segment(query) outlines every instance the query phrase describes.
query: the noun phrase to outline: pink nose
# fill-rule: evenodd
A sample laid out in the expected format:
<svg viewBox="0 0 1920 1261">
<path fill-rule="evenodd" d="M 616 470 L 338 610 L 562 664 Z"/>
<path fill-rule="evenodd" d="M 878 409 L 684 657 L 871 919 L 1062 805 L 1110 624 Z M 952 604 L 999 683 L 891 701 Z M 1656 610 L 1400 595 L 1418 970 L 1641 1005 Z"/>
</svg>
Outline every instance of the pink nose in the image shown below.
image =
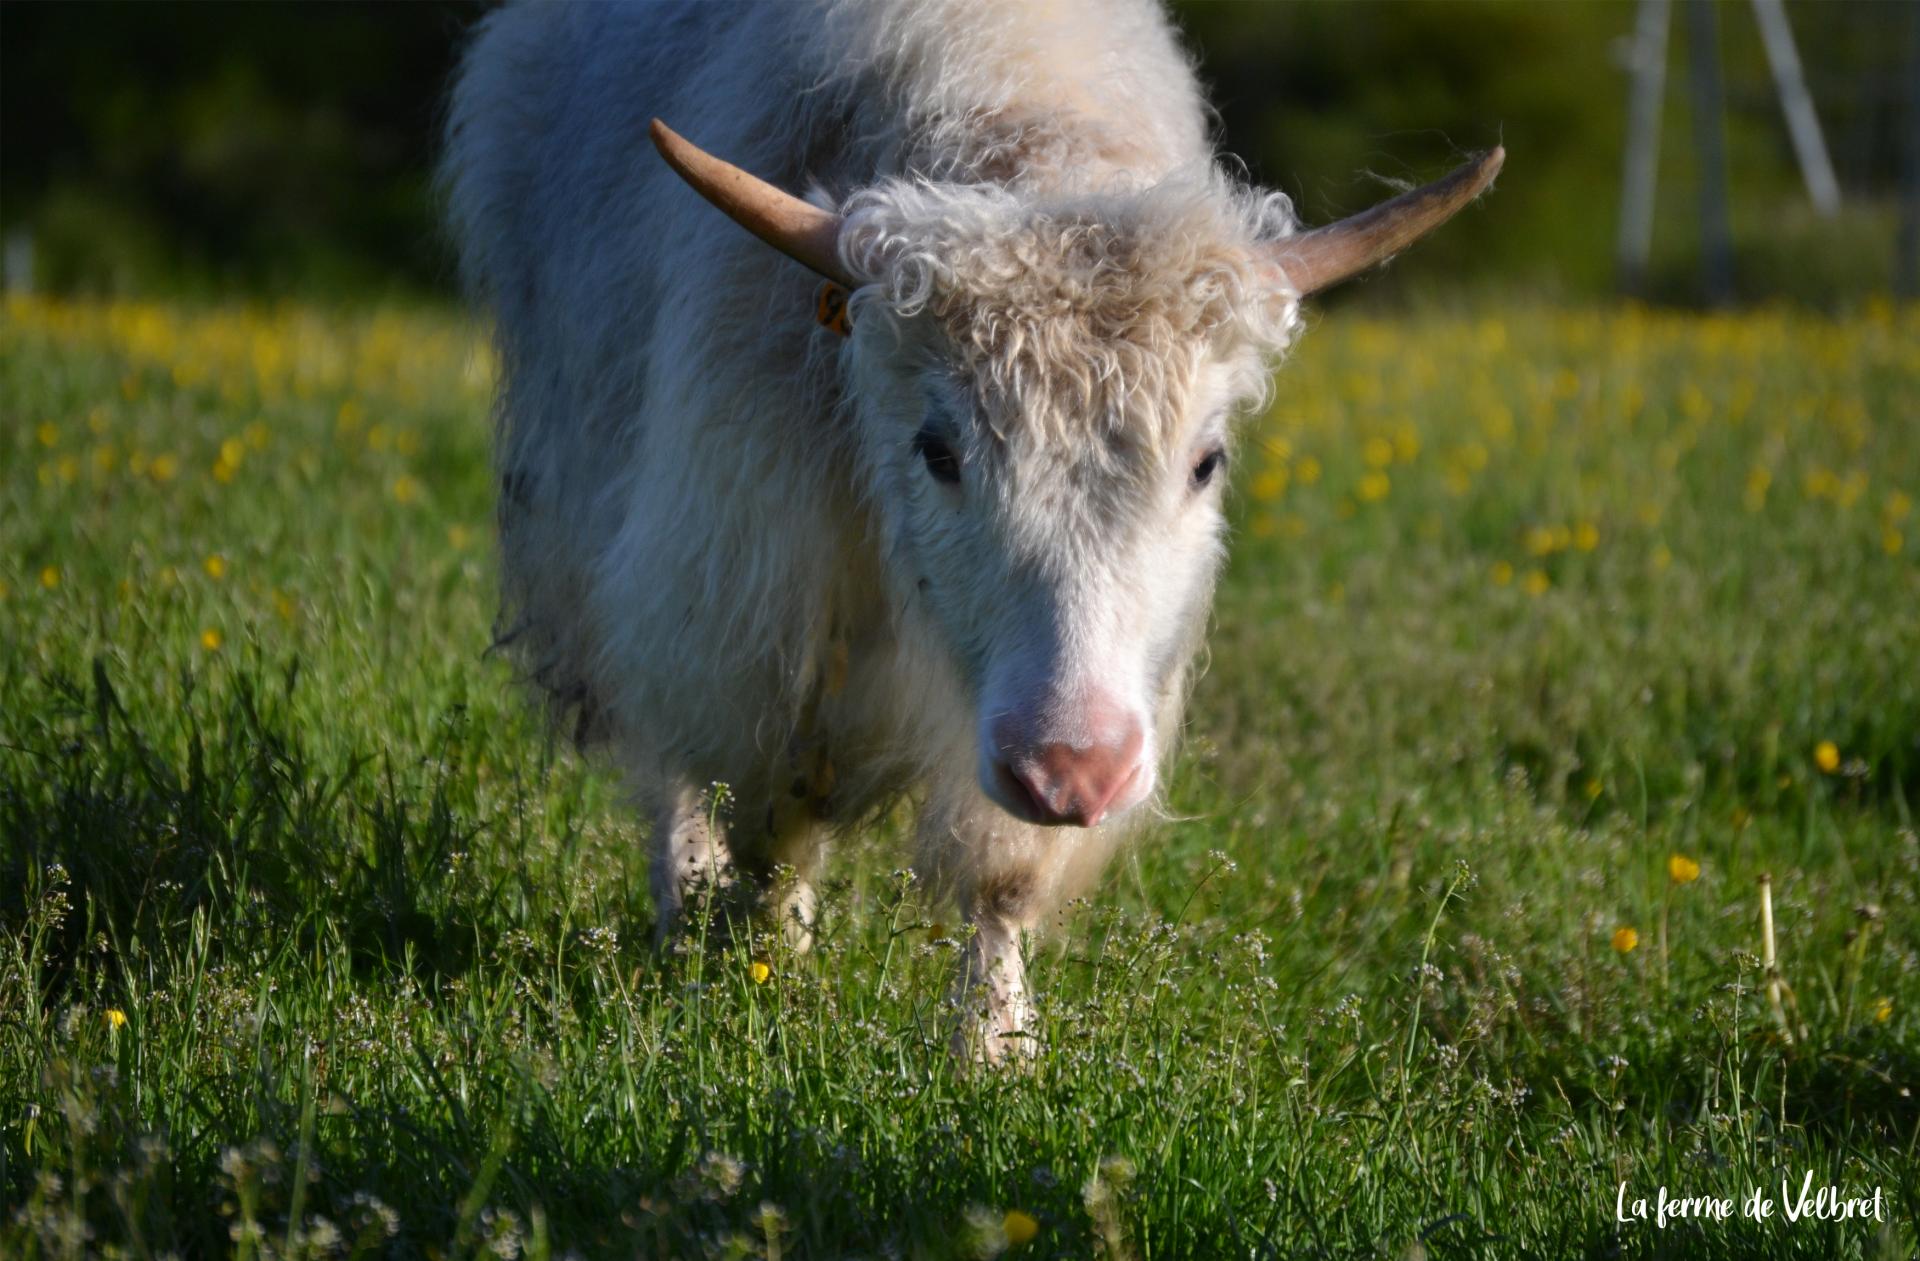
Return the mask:
<svg viewBox="0 0 1920 1261">
<path fill-rule="evenodd" d="M 1091 827 L 1100 822 L 1114 802 L 1123 796 L 1142 773 L 1141 755 L 1145 741 L 1144 727 L 1127 710 L 1104 700 L 1088 706 L 1085 716 L 1086 740 L 1070 742 L 1029 735 L 1030 727 L 1016 716 L 996 720 L 991 731 L 997 756 L 994 771 L 1006 798 L 1027 809 L 1015 811 L 1042 825 Z"/>
</svg>

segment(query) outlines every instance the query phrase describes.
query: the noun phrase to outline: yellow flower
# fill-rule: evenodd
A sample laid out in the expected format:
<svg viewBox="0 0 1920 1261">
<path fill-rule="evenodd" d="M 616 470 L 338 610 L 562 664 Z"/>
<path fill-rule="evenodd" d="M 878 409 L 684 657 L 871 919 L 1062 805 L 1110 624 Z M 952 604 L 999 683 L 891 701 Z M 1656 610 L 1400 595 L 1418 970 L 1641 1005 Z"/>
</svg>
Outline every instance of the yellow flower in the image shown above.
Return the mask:
<svg viewBox="0 0 1920 1261">
<path fill-rule="evenodd" d="M 219 651 L 223 643 L 223 636 L 219 629 L 210 627 L 203 630 L 200 637 L 200 643 L 205 651 L 212 652 Z"/>
<path fill-rule="evenodd" d="M 1528 595 L 1537 597 L 1544 594 L 1551 587 L 1551 581 L 1546 573 L 1539 569 L 1533 569 L 1528 572 L 1523 580 L 1523 588 Z"/>
<path fill-rule="evenodd" d="M 1392 463 L 1394 458 L 1394 446 L 1387 439 L 1375 436 L 1366 440 L 1362 454 L 1363 461 L 1370 468 L 1382 468 Z"/>
<path fill-rule="evenodd" d="M 1359 498 L 1364 502 L 1376 502 L 1386 497 L 1390 493 L 1391 485 L 1389 476 L 1383 472 L 1372 472 L 1365 475 L 1360 479 L 1357 490 Z"/>
<path fill-rule="evenodd" d="M 1835 743 L 1829 740 L 1824 740 L 1817 745 L 1814 752 L 1814 759 L 1821 772 L 1832 774 L 1840 767 L 1840 753 Z"/>
<path fill-rule="evenodd" d="M 227 570 L 227 565 L 222 555 L 215 553 L 206 557 L 203 563 L 203 569 L 209 577 L 217 581 L 225 577 Z"/>
<path fill-rule="evenodd" d="M 38 440 L 42 446 L 50 448 L 57 445 L 59 436 L 57 427 L 50 422 L 43 422 L 38 426 L 37 433 Z"/>
<path fill-rule="evenodd" d="M 1010 1246 L 1016 1247 L 1024 1245 L 1035 1238 L 1039 1230 L 1039 1223 L 1033 1216 L 1019 1209 L 1011 1209 L 1004 1215 L 1003 1229 Z"/>
<path fill-rule="evenodd" d="M 58 587 L 61 579 L 61 573 L 57 566 L 49 565 L 42 568 L 39 577 L 39 582 L 43 589 L 52 590 Z"/>
<path fill-rule="evenodd" d="M 771 978 L 771 967 L 763 961 L 755 960 L 750 965 L 748 971 L 750 977 L 755 984 L 764 984 Z"/>
<path fill-rule="evenodd" d="M 1598 545 L 1600 536 L 1597 528 L 1593 523 L 1582 521 L 1573 528 L 1572 541 L 1575 548 L 1584 552 L 1592 552 Z"/>
<path fill-rule="evenodd" d="M 1882 996 L 1875 1001 L 1872 1012 L 1874 1020 L 1878 1023 L 1888 1023 L 1893 1015 L 1893 1001 L 1890 997 Z"/>
<path fill-rule="evenodd" d="M 1498 586 L 1508 586 L 1514 578 L 1514 569 L 1511 563 L 1503 560 L 1495 563 L 1491 568 L 1490 575 L 1491 581 Z"/>
<path fill-rule="evenodd" d="M 117 1030 L 124 1027 L 128 1022 L 127 1015 L 120 1009 L 114 1008 L 108 1010 L 104 1013 L 106 1021 L 110 1029 Z"/>
<path fill-rule="evenodd" d="M 1250 492 L 1256 500 L 1267 502 L 1277 499 L 1283 494 L 1287 486 L 1288 476 L 1284 469 L 1268 469 L 1257 476 L 1251 484 Z"/>
<path fill-rule="evenodd" d="M 1699 862 L 1675 851 L 1670 855 L 1667 866 L 1670 879 L 1674 884 L 1684 885 L 1692 882 L 1700 877 L 1701 869 Z"/>
<path fill-rule="evenodd" d="M 1882 549 L 1889 556 L 1898 555 L 1901 550 L 1904 542 L 1902 532 L 1896 528 L 1889 526 L 1882 531 L 1881 540 Z"/>
<path fill-rule="evenodd" d="M 1301 457 L 1295 466 L 1294 475 L 1302 485 L 1313 485 L 1321 478 L 1321 465 L 1317 458 L 1311 455 Z"/>
<path fill-rule="evenodd" d="M 177 473 L 179 463 L 177 457 L 169 453 L 164 453 L 153 458 L 148 466 L 149 473 L 158 482 L 169 482 Z"/>
<path fill-rule="evenodd" d="M 410 504 L 420 496 L 421 484 L 417 479 L 407 474 L 403 474 L 393 479 L 390 488 L 391 493 L 396 502 L 403 504 Z"/>
<path fill-rule="evenodd" d="M 1611 946 L 1617 952 L 1623 955 L 1629 953 L 1637 947 L 1639 940 L 1637 931 L 1629 926 L 1620 926 L 1613 934 L 1611 940 Z"/>
<path fill-rule="evenodd" d="M 447 536 L 449 544 L 456 550 L 465 550 L 470 544 L 472 540 L 472 532 L 468 526 L 456 522 L 448 527 Z"/>
</svg>

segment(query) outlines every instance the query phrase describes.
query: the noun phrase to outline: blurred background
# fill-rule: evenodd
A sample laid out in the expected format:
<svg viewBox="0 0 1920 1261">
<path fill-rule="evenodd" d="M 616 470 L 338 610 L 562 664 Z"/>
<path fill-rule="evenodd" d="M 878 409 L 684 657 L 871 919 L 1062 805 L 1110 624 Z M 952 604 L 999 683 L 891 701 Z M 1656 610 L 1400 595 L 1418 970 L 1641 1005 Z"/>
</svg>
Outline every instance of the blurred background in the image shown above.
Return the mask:
<svg viewBox="0 0 1920 1261">
<path fill-rule="evenodd" d="M 1504 141 L 1513 156 L 1498 196 L 1405 262 L 1393 285 L 1358 286 L 1344 301 L 1401 301 L 1443 288 L 1516 287 L 1552 299 L 1594 298 L 1626 287 L 1657 302 L 1783 299 L 1841 307 L 1877 293 L 1913 291 L 1914 199 L 1920 196 L 1920 3 L 1897 0 L 1788 0 L 1784 7 L 1839 203 L 1817 208 L 1798 157 L 1755 4 L 1676 0 L 1664 15 L 1665 49 L 1635 42 L 1638 0 L 1175 4 L 1215 95 L 1227 149 L 1243 157 L 1255 179 L 1290 192 L 1309 222 L 1345 213 L 1447 167 L 1462 151 Z M 451 261 L 437 226 L 429 175 L 438 111 L 463 32 L 486 6 L 465 4 L 6 4 L 0 7 L 0 210 L 9 287 L 76 293 L 439 295 L 451 292 Z M 1622 272 L 1618 245 L 1632 65 L 1646 47 L 1667 72 L 1644 138 L 1659 141 L 1645 261 Z"/>
</svg>

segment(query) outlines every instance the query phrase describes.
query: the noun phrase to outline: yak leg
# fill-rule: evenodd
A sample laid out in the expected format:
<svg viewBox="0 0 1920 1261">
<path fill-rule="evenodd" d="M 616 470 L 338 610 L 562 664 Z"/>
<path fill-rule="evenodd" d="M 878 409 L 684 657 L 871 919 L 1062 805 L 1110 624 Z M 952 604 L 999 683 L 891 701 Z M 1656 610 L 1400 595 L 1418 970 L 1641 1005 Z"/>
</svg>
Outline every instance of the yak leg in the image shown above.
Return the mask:
<svg viewBox="0 0 1920 1261">
<path fill-rule="evenodd" d="M 663 793 L 653 824 L 650 882 L 655 907 L 657 939 L 664 941 L 678 927 L 689 905 L 730 882 L 733 864 L 723 825 L 713 816 L 707 796 L 684 784 L 675 784 Z"/>
<path fill-rule="evenodd" d="M 1032 1058 L 1037 1046 L 1029 1026 L 1033 1015 L 1021 946 L 1023 926 L 1000 916 L 967 914 L 973 929 L 961 963 L 959 982 L 960 1021 L 953 1034 L 952 1049 L 956 1057 L 995 1065 Z"/>
<path fill-rule="evenodd" d="M 961 911 L 971 929 L 959 967 L 958 986 L 959 1023 L 952 1038 L 952 1049 L 957 1057 L 995 1064 L 1029 1059 L 1037 1052 L 1032 1007 L 1022 949 L 1023 937 L 1035 925 L 1037 873 L 1017 867 L 980 875 L 958 889 Z"/>
<path fill-rule="evenodd" d="M 778 920 L 786 944 L 798 953 L 806 953 L 812 947 L 818 903 L 814 883 L 825 862 L 827 829 L 813 817 L 798 818 L 790 816 L 779 820 L 781 826 L 770 839 L 767 852 L 772 865 L 763 887 L 761 905 Z"/>
</svg>

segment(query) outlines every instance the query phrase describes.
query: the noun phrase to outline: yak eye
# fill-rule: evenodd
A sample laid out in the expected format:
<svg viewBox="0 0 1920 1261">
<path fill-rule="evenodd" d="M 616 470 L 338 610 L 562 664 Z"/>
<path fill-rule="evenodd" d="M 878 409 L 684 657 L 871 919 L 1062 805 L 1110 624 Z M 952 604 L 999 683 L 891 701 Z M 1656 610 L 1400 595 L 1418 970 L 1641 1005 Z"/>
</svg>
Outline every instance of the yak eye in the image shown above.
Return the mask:
<svg viewBox="0 0 1920 1261">
<path fill-rule="evenodd" d="M 1197 489 L 1207 486 L 1220 468 L 1226 463 L 1225 452 L 1219 448 L 1214 448 L 1206 453 L 1195 465 L 1192 471 L 1192 484 Z"/>
<path fill-rule="evenodd" d="M 947 442 L 929 430 L 921 430 L 912 441 L 914 449 L 924 461 L 929 473 L 936 481 L 950 485 L 958 484 L 961 476 L 960 460 Z"/>
</svg>

